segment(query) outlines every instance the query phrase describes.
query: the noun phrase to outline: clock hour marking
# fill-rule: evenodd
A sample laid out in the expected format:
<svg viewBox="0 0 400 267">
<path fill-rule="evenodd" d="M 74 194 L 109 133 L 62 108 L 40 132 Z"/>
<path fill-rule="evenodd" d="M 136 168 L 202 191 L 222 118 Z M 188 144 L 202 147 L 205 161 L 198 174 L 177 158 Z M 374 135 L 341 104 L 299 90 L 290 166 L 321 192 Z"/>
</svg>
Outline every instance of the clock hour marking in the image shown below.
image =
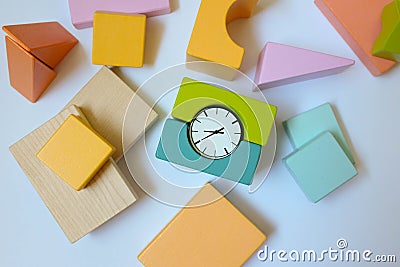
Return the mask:
<svg viewBox="0 0 400 267">
<path fill-rule="evenodd" d="M 225 151 L 227 155 L 229 154 L 228 150 L 226 149 L 228 148 L 224 148 Z"/>
<path fill-rule="evenodd" d="M 234 124 L 238 122 L 238 120 L 235 120 L 235 121 L 231 123 Z"/>
<path fill-rule="evenodd" d="M 237 132 L 233 134 L 237 134 L 240 135 L 242 133 L 239 132 Z"/>
<path fill-rule="evenodd" d="M 198 131 L 196 130 L 192 130 L 193 133 L 198 133 Z"/>
<path fill-rule="evenodd" d="M 202 141 L 200 140 L 198 140 L 198 141 L 194 143 L 196 145 Z"/>
<path fill-rule="evenodd" d="M 230 142 L 235 146 L 236 146 L 238 145 L 233 142 Z"/>
<path fill-rule="evenodd" d="M 205 147 L 202 152 L 202 153 L 206 153 L 205 152 L 207 148 L 208 147 Z"/>
<path fill-rule="evenodd" d="M 218 114 L 218 108 L 216 108 L 216 114 Z"/>
<path fill-rule="evenodd" d="M 228 116 L 230 113 L 228 110 L 227 113 L 225 117 L 229 117 Z"/>
<path fill-rule="evenodd" d="M 196 117 L 195 120 L 196 121 L 200 123 L 201 123 L 203 122 L 199 121 Z"/>
<path fill-rule="evenodd" d="M 208 113 L 207 115 L 206 110 L 203 111 L 206 117 L 208 117 Z"/>
</svg>

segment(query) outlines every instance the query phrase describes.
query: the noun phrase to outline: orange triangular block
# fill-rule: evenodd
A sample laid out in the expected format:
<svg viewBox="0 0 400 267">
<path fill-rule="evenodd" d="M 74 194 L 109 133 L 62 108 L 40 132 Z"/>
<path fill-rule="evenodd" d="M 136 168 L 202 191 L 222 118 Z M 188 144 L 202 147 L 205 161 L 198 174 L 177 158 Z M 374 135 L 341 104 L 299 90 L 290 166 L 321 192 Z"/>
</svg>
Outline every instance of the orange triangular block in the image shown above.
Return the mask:
<svg viewBox="0 0 400 267">
<path fill-rule="evenodd" d="M 50 67 L 54 69 L 78 42 L 79 41 L 61 25 L 57 22 L 46 22 L 42 23 L 24 24 L 3 26 L 2 29 L 16 42 L 23 48 Z"/>
<path fill-rule="evenodd" d="M 5 38 L 6 44 L 9 74 L 11 86 L 32 102 L 36 102 L 52 81 L 56 77 L 56 72 L 33 56 L 10 38 L 7 36 Z"/>
</svg>

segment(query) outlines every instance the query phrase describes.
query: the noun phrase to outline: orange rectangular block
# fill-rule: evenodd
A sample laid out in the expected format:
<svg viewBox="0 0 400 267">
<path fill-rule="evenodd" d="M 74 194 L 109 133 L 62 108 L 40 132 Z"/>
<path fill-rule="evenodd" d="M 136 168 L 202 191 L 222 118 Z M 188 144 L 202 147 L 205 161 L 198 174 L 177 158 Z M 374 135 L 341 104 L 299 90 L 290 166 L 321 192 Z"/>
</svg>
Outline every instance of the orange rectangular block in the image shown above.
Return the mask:
<svg viewBox="0 0 400 267">
<path fill-rule="evenodd" d="M 317 6 L 355 53 L 374 76 L 378 76 L 384 73 L 394 66 L 396 62 L 389 60 L 380 58 L 372 55 L 372 51 L 373 45 L 379 34 L 381 29 L 381 20 L 380 18 L 383 8 L 393 0 L 353 0 L 349 1 L 341 0 L 314 0 Z"/>
<path fill-rule="evenodd" d="M 247 260 L 266 239 L 265 235 L 253 224 L 210 184 L 206 184 L 194 197 L 157 236 L 140 254 L 138 258 L 146 267 L 159 266 L 167 267 L 184 266 L 189 266 L 193 267 L 198 266 L 216 267 L 225 266 L 242 266 Z"/>
</svg>

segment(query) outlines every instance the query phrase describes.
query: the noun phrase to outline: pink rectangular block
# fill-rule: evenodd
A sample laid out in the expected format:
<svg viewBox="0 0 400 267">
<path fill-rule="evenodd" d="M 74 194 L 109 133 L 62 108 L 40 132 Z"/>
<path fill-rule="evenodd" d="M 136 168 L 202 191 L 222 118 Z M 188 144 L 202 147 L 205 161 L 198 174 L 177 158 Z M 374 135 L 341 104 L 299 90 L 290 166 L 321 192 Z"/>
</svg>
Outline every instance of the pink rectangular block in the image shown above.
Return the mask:
<svg viewBox="0 0 400 267">
<path fill-rule="evenodd" d="M 93 16 L 96 11 L 100 11 L 119 12 L 137 14 L 143 14 L 147 16 L 156 16 L 170 13 L 171 12 L 169 0 L 68 0 L 72 22 L 76 29 L 81 29 L 91 27 L 93 26 Z"/>
</svg>

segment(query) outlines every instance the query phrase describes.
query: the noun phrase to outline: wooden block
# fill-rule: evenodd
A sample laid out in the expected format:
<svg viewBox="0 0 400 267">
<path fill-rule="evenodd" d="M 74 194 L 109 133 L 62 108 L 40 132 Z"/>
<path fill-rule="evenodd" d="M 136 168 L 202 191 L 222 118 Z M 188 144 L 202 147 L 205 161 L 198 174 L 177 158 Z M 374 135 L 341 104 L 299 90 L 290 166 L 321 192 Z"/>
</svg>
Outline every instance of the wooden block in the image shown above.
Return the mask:
<svg viewBox="0 0 400 267">
<path fill-rule="evenodd" d="M 272 42 L 268 42 L 262 51 L 259 58 L 255 79 L 255 83 L 259 86 L 260 89 L 264 89 L 317 78 L 333 75 L 341 72 L 354 64 L 354 60 L 349 59 L 309 50 Z"/>
<path fill-rule="evenodd" d="M 189 266 L 193 267 L 200 266 L 242 266 L 261 244 L 266 240 L 266 236 L 253 224 L 210 184 L 206 184 L 193 198 L 186 207 L 181 210 L 171 221 L 149 244 L 140 254 L 138 258 L 146 267 L 159 266 L 167 267 L 171 266 Z"/>
<path fill-rule="evenodd" d="M 67 105 L 66 108 L 72 105 L 79 106 L 86 116 L 93 128 L 116 148 L 113 158 L 119 160 L 123 155 L 123 146 L 122 137 L 125 114 L 131 101 L 131 105 L 137 106 L 134 110 L 136 112 L 135 116 L 129 116 L 129 118 L 136 120 L 129 125 L 134 125 L 137 127 L 125 129 L 125 149 L 129 149 L 143 134 L 145 130 L 155 122 L 158 116 L 156 112 L 138 95 L 111 70 L 106 67 L 102 67 L 99 71 L 78 93 Z"/>
<path fill-rule="evenodd" d="M 92 61 L 93 64 L 113 66 L 143 67 L 144 50 L 146 25 L 146 16 L 138 14 L 134 15 L 119 13 L 102 12 L 98 11 L 94 15 L 93 40 Z"/>
<path fill-rule="evenodd" d="M 372 51 L 373 45 L 379 34 L 381 28 L 380 17 L 382 10 L 385 5 L 389 4 L 392 0 L 369 0 L 367 4 L 365 0 L 354 0 L 350 1 L 336 0 L 315 0 L 315 3 L 321 11 L 364 64 L 374 76 L 378 76 L 386 72 L 394 66 L 395 62 L 377 57 L 372 55 Z"/>
<path fill-rule="evenodd" d="M 31 102 L 36 102 L 44 92 L 56 76 L 56 72 L 54 71 L 29 53 L 7 36 L 5 36 L 7 55 L 10 85 Z"/>
<path fill-rule="evenodd" d="M 132 14 L 143 14 L 149 17 L 167 14 L 171 12 L 170 4 L 170 0 L 121 0 L 117 1 L 113 0 L 93 0 L 89 1 L 73 0 L 68 0 L 72 22 L 76 29 L 80 29 L 92 27 L 93 23 L 93 16 L 96 11 L 121 12 Z"/>
<path fill-rule="evenodd" d="M 255 99 L 247 97 L 204 83 L 184 77 L 175 102 L 172 113 L 173 117 L 187 122 L 191 121 L 198 112 L 207 106 L 218 105 L 226 106 L 235 112 L 242 121 L 244 129 L 244 140 L 263 146 L 267 144 L 277 111 L 276 107 Z"/>
<path fill-rule="evenodd" d="M 60 63 L 69 52 L 79 41 L 62 26 L 62 25 L 57 22 L 44 22 L 42 23 L 38 23 L 14 25 L 2 26 L 3 30 L 17 43 L 28 52 L 53 69 Z"/>
<path fill-rule="evenodd" d="M 305 144 L 323 132 L 328 131 L 332 133 L 352 163 L 355 163 L 354 157 L 341 129 L 333 110 L 329 102 L 305 112 L 295 116 L 283 122 L 284 128 L 291 142 L 295 149 L 298 149 Z"/>
<path fill-rule="evenodd" d="M 89 182 L 105 163 L 108 161 L 115 149 L 103 138 L 91 128 L 84 123 L 80 118 L 74 115 L 70 115 L 66 120 L 48 141 L 38 153 L 37 156 L 46 166 L 54 172 L 67 183 L 76 190 L 80 190 L 88 184 Z"/>
<path fill-rule="evenodd" d="M 336 189 L 356 175 L 357 171 L 352 164 L 332 134 L 328 132 L 325 132 L 320 135 L 284 159 L 285 164 L 298 184 L 310 201 L 315 203 Z"/>
<path fill-rule="evenodd" d="M 385 6 L 383 10 L 381 18 L 382 22 L 382 28 L 380 33 L 374 44 L 373 49 L 373 55 L 395 61 L 400 62 L 400 0 L 396 0 L 391 3 Z"/>
<path fill-rule="evenodd" d="M 228 34 L 227 28 L 227 24 L 234 20 L 241 18 L 247 18 L 251 16 L 252 12 L 258 1 L 259 0 L 222 0 L 218 1 L 212 0 L 202 0 L 197 16 L 187 50 L 187 62 L 196 61 L 210 61 L 228 66 L 216 66 L 210 69 L 210 65 L 205 66 L 207 69 L 199 68 L 199 64 L 187 64 L 187 68 L 193 68 L 197 71 L 203 72 L 229 80 L 233 79 L 237 69 L 241 66 L 244 54 L 244 49 L 235 43 Z"/>
<path fill-rule="evenodd" d="M 189 141 L 188 132 L 189 132 L 187 123 L 172 119 L 167 119 L 164 126 L 161 138 L 157 148 L 156 157 L 160 159 L 203 172 L 247 185 L 251 184 L 258 164 L 261 152 L 261 146 L 247 141 L 241 141 L 238 147 L 233 153 L 226 157 L 218 159 L 211 159 L 203 157 L 195 151 Z"/>
<path fill-rule="evenodd" d="M 75 107 L 71 106 L 32 132 L 10 147 L 11 152 L 52 214 L 67 237 L 72 243 L 78 240 L 116 215 L 136 201 L 135 194 L 127 179 L 123 176 L 115 162 L 111 158 L 95 176 L 85 190 L 77 191 L 72 188 L 62 180 L 35 156 L 49 139 L 57 130 L 70 114 L 78 116 L 85 120 L 82 113 Z"/>
</svg>

